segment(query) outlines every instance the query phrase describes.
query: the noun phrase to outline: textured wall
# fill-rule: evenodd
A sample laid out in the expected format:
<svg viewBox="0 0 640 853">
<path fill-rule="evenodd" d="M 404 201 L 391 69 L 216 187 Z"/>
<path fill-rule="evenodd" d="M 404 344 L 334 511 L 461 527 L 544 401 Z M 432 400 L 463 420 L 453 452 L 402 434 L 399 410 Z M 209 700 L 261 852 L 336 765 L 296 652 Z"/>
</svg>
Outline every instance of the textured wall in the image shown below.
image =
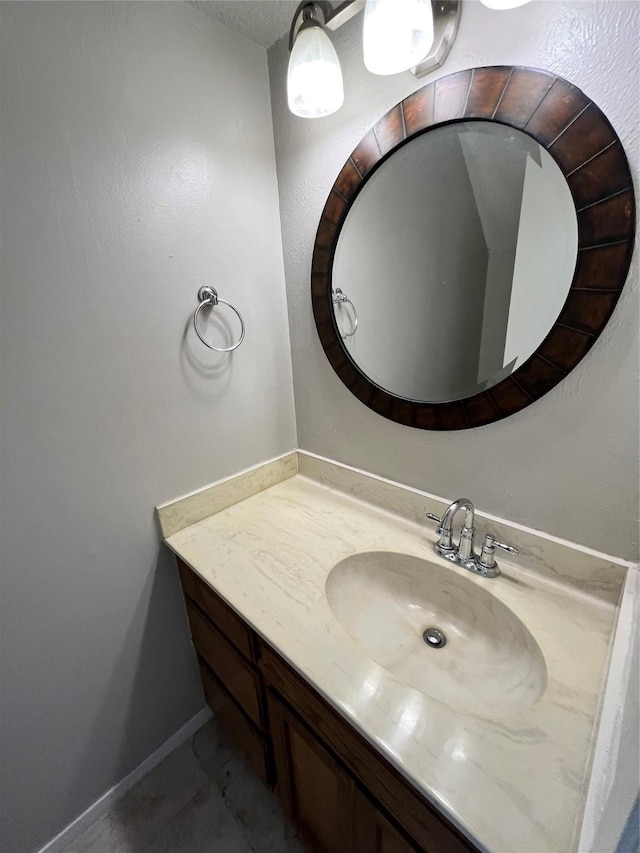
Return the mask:
<svg viewBox="0 0 640 853">
<path fill-rule="evenodd" d="M 321 120 L 303 120 L 288 114 L 285 95 L 287 47 L 282 39 L 269 52 L 277 163 L 292 344 L 299 446 L 451 499 L 464 493 L 483 510 L 625 558 L 638 557 L 638 269 L 636 261 L 610 324 L 590 353 L 568 379 L 541 400 L 509 419 L 475 430 L 443 433 L 420 431 L 385 420 L 362 405 L 337 378 L 324 355 L 315 331 L 310 302 L 310 263 L 315 232 L 326 197 L 342 165 L 366 130 L 396 102 L 435 77 L 475 65 L 520 64 L 551 70 L 576 84 L 605 111 L 624 143 L 638 188 L 638 27 L 640 7 L 635 1 L 537 2 L 506 12 L 493 12 L 474 0 L 465 0 L 458 39 L 444 67 L 420 82 L 407 73 L 386 78 L 369 75 L 362 64 L 359 17 L 333 35 L 344 71 L 346 98 L 342 111 Z"/>
<path fill-rule="evenodd" d="M 2 710 L 3 852 L 34 851 L 137 765 L 203 707 L 173 561 L 158 548 L 153 505 L 295 447 L 296 442 L 266 52 L 182 3 L 1 3 L 2 18 L 2 607 Z M 188 326 L 199 284 L 212 282 L 245 313 L 247 340 L 231 357 L 208 353 Z"/>
</svg>

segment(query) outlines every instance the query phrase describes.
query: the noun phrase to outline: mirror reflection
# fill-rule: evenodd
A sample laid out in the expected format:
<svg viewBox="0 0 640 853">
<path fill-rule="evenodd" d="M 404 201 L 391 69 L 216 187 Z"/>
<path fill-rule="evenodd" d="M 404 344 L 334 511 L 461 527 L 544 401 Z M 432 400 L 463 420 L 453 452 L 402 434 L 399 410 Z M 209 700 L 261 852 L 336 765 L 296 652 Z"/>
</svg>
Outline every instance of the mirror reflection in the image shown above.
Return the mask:
<svg viewBox="0 0 640 853">
<path fill-rule="evenodd" d="M 564 176 L 548 152 L 527 135 L 511 127 L 490 121 L 457 122 L 428 131 L 399 148 L 368 180 L 350 208 L 338 239 L 332 270 L 333 310 L 343 345 L 359 369 L 373 382 L 396 396 L 418 401 L 438 403 L 469 397 L 500 382 L 530 357 L 555 323 L 569 291 L 577 256 L 577 224 L 574 204 Z"/>
</svg>

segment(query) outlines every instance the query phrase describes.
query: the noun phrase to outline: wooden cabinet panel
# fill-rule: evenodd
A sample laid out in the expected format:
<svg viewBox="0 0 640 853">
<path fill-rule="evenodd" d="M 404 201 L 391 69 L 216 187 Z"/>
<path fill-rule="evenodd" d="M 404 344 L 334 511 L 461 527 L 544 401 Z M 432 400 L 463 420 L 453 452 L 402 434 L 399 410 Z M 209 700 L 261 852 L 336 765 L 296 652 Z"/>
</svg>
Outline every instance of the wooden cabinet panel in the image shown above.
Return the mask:
<svg viewBox="0 0 640 853">
<path fill-rule="evenodd" d="M 275 693 L 267 692 L 269 716 L 273 740 L 278 792 L 288 816 L 313 850 L 319 853 L 420 853 L 365 794 L 332 754 L 280 699 Z"/>
<path fill-rule="evenodd" d="M 408 842 L 400 832 L 377 810 L 375 813 L 375 824 L 372 849 L 372 853 L 416 853 L 417 848 Z"/>
<path fill-rule="evenodd" d="M 185 595 L 199 606 L 222 632 L 242 653 L 249 660 L 254 660 L 250 629 L 236 613 L 223 602 L 221 598 L 188 567 L 182 561 L 177 559 L 181 582 Z"/>
<path fill-rule="evenodd" d="M 356 832 L 356 853 L 421 853 L 418 847 L 409 841 L 403 834 L 365 795 L 361 794 L 356 803 L 356 813 L 354 824 Z"/>
<path fill-rule="evenodd" d="M 273 773 L 270 768 L 268 744 L 237 707 L 204 662 L 200 660 L 200 671 L 205 697 L 222 729 L 231 736 L 248 762 L 267 786 L 271 787 Z"/>
<path fill-rule="evenodd" d="M 267 695 L 276 771 L 276 788 L 288 817 L 296 826 L 301 836 L 317 853 L 356 853 L 353 842 L 352 821 L 354 806 L 355 783 L 336 763 L 331 756 L 286 707 L 272 693 Z"/>
<path fill-rule="evenodd" d="M 193 641 L 196 650 L 259 729 L 263 729 L 260 698 L 260 688 L 257 675 L 252 668 L 212 623 L 191 603 L 187 602 L 187 609 Z"/>
</svg>

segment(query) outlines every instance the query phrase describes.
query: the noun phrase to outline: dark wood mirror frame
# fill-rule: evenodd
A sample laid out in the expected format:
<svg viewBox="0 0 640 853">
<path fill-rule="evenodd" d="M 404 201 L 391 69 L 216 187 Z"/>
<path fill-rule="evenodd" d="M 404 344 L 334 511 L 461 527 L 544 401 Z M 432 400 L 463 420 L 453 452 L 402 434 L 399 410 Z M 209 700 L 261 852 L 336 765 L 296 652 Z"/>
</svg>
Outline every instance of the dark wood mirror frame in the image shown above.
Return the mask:
<svg viewBox="0 0 640 853">
<path fill-rule="evenodd" d="M 445 76 L 412 94 L 391 109 L 362 139 L 339 173 L 324 208 L 316 236 L 312 262 L 311 285 L 313 310 L 318 333 L 327 358 L 343 383 L 363 403 L 381 415 L 399 423 L 422 429 L 453 430 L 483 426 L 520 411 L 556 386 L 585 356 L 609 320 L 626 280 L 633 250 L 635 225 L 635 205 L 632 179 L 622 144 L 603 112 L 581 91 L 567 81 L 545 71 L 521 67 L 498 66 L 470 69 Z M 522 130 L 549 151 L 564 175 L 574 201 L 578 227 L 578 251 L 575 272 L 565 304 L 553 327 L 530 358 L 500 383 L 474 396 L 448 403 L 425 403 L 397 397 L 372 382 L 356 366 L 345 349 L 337 329 L 332 304 L 332 265 L 340 231 L 351 205 L 369 177 L 400 146 L 435 127 L 457 121 L 492 120 Z"/>
</svg>

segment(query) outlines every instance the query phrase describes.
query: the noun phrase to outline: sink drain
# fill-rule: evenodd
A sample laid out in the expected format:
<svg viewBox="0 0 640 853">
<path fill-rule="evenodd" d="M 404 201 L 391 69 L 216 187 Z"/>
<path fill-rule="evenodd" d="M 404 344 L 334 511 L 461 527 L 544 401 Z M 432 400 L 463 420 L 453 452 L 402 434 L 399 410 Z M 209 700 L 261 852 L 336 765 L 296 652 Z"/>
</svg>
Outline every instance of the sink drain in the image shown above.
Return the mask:
<svg viewBox="0 0 640 853">
<path fill-rule="evenodd" d="M 439 629 L 435 627 L 428 627 L 423 633 L 423 639 L 427 645 L 433 648 L 441 648 L 445 646 L 447 642 L 445 634 Z"/>
</svg>

